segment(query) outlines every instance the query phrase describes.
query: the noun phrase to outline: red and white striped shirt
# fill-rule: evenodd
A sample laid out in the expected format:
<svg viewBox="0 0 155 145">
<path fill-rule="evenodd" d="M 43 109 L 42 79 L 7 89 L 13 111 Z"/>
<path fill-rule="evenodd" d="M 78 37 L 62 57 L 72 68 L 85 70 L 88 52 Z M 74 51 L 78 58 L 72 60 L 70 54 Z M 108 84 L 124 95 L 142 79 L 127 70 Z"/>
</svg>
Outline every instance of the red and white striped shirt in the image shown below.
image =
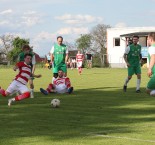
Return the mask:
<svg viewBox="0 0 155 145">
<path fill-rule="evenodd" d="M 20 82 L 25 85 L 27 84 L 29 79 L 31 75 L 31 66 L 26 64 L 25 62 L 20 62 L 15 65 L 19 68 L 19 72 L 17 76 L 16 74 L 15 80 L 16 80 Z"/>
<path fill-rule="evenodd" d="M 67 88 L 71 87 L 70 79 L 68 77 L 64 77 L 62 78 L 58 78 L 54 80 L 53 84 L 57 93 L 65 93 L 67 90 Z"/>
<path fill-rule="evenodd" d="M 77 54 L 76 57 L 76 61 L 78 62 L 83 61 L 84 57 L 84 55 L 82 54 Z"/>
</svg>

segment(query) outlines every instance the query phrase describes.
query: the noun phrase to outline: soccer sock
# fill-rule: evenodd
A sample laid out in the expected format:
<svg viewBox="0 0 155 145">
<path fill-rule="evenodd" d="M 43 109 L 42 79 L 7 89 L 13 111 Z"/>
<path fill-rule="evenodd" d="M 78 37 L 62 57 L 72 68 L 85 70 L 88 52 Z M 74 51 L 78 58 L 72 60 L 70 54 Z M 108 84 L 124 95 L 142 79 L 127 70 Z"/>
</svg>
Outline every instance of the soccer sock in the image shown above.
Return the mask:
<svg viewBox="0 0 155 145">
<path fill-rule="evenodd" d="M 126 77 L 124 85 L 127 86 L 127 84 L 129 81 L 128 77 L 127 79 Z"/>
<path fill-rule="evenodd" d="M 5 90 L 0 88 L 0 94 L 5 97 L 6 96 L 5 91 Z"/>
<path fill-rule="evenodd" d="M 139 90 L 140 88 L 141 79 L 137 79 L 137 85 L 136 90 Z"/>
<path fill-rule="evenodd" d="M 19 101 L 30 97 L 30 92 L 26 92 L 20 95 L 15 97 L 15 101 Z"/>
<path fill-rule="evenodd" d="M 34 91 L 34 89 L 30 89 L 31 95 L 33 95 Z"/>
<path fill-rule="evenodd" d="M 45 90 L 49 93 L 51 92 L 51 89 L 53 89 L 53 84 L 50 83 L 48 86 L 49 87 Z"/>
<path fill-rule="evenodd" d="M 151 96 L 154 96 L 155 94 L 155 90 L 152 90 L 150 93 Z"/>
</svg>

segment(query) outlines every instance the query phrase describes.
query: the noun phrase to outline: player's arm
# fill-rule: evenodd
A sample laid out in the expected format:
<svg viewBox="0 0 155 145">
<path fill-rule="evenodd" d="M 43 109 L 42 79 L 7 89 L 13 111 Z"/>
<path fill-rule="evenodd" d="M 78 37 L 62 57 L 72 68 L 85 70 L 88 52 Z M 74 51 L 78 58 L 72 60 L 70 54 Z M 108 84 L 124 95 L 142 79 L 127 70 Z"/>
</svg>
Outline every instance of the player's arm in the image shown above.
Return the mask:
<svg viewBox="0 0 155 145">
<path fill-rule="evenodd" d="M 14 72 L 15 71 L 18 69 L 19 69 L 21 63 L 20 62 L 16 64 L 13 68 Z"/>
<path fill-rule="evenodd" d="M 125 50 L 125 52 L 123 56 L 124 60 L 129 68 L 130 65 L 127 59 L 127 54 L 129 53 L 130 49 L 129 45 Z"/>
<path fill-rule="evenodd" d="M 33 54 L 32 61 L 32 66 L 33 64 L 32 70 L 32 74 L 34 74 L 36 61 L 35 56 L 35 54 Z"/>
<path fill-rule="evenodd" d="M 50 51 L 50 55 L 51 63 L 53 63 L 54 59 L 54 54 L 53 56 L 54 52 L 54 46 L 53 46 Z"/>
<path fill-rule="evenodd" d="M 32 74 L 32 78 L 33 77 L 39 78 L 43 76 L 40 74 L 38 75 Z"/>
<path fill-rule="evenodd" d="M 66 65 L 69 57 L 68 54 L 68 48 L 66 48 L 66 52 L 65 61 Z"/>
<path fill-rule="evenodd" d="M 152 73 L 152 69 L 155 64 L 155 54 L 152 54 L 150 58 L 150 62 L 147 74 L 149 78 L 150 76 L 151 78 Z"/>
</svg>

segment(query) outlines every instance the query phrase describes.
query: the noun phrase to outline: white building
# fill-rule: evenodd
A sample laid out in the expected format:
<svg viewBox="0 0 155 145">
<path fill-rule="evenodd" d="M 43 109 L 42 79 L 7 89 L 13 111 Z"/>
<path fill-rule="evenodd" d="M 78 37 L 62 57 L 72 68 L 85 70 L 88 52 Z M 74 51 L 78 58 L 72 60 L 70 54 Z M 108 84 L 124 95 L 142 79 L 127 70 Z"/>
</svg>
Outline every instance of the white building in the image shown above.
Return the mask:
<svg viewBox="0 0 155 145">
<path fill-rule="evenodd" d="M 125 49 L 130 42 L 130 39 L 132 42 L 132 36 L 134 35 L 138 35 L 139 37 L 139 43 L 142 47 L 142 56 L 145 62 L 147 62 L 147 36 L 149 32 L 155 32 L 155 27 L 126 27 L 124 28 L 111 28 L 107 29 L 107 48 L 108 62 L 109 62 L 111 67 L 114 68 L 121 68 L 126 67 L 126 65 L 123 58 L 123 55 L 125 51 Z"/>
</svg>

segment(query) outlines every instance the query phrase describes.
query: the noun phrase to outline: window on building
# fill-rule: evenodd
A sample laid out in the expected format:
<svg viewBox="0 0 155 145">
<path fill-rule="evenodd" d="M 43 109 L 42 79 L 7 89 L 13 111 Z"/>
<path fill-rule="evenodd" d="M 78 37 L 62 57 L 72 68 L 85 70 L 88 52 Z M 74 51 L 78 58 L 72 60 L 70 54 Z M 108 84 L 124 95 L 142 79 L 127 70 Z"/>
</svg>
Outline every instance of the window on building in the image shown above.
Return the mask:
<svg viewBox="0 0 155 145">
<path fill-rule="evenodd" d="M 120 38 L 114 38 L 114 46 L 120 46 Z"/>
</svg>

